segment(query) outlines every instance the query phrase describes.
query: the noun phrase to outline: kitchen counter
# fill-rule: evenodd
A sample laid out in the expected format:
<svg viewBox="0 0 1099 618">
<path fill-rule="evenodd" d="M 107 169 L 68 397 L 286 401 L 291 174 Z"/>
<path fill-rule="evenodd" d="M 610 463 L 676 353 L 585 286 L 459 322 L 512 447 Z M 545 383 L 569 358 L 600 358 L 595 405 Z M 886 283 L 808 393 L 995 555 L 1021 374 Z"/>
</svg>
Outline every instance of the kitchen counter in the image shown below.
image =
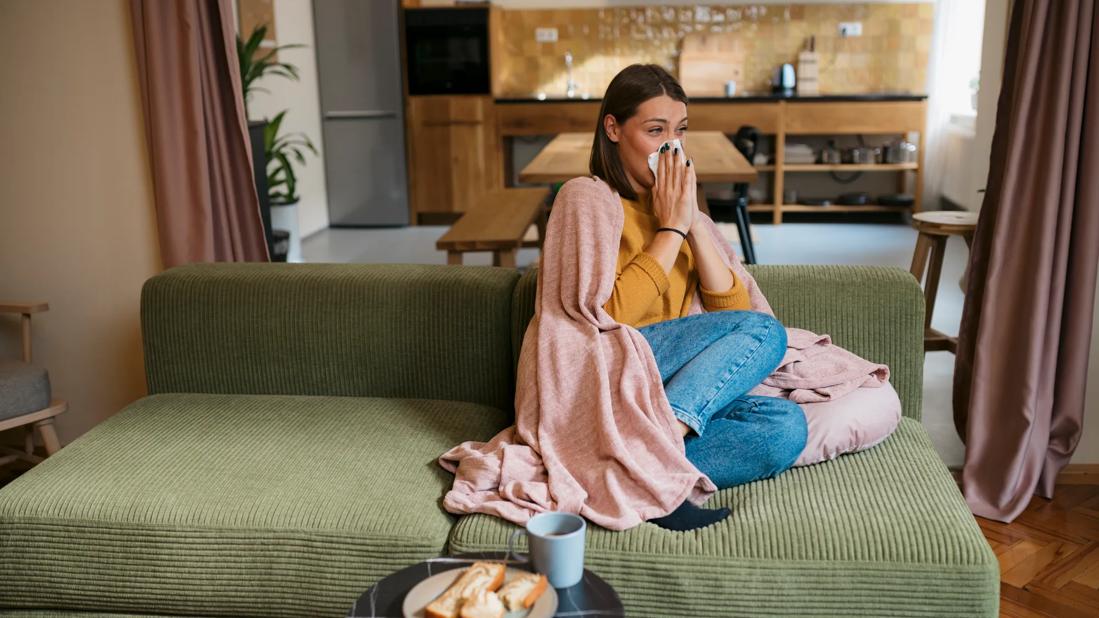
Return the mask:
<svg viewBox="0 0 1099 618">
<path fill-rule="evenodd" d="M 735 97 L 703 97 L 692 99 L 690 108 L 691 128 L 697 130 L 714 130 L 734 134 L 742 125 L 752 125 L 767 135 L 800 134 L 872 134 L 923 131 L 927 95 L 907 93 L 880 93 L 784 97 L 777 95 L 746 95 Z M 498 98 L 493 103 L 499 135 L 505 138 L 517 135 L 549 135 L 592 130 L 601 104 L 601 99 L 570 99 Z"/>
<path fill-rule="evenodd" d="M 899 93 L 866 93 L 864 94 L 828 94 L 808 96 L 786 96 L 779 94 L 748 94 L 731 97 L 690 97 L 691 103 L 751 103 L 784 101 L 801 102 L 871 102 L 922 101 L 927 99 L 927 94 Z M 539 99 L 535 97 L 504 97 L 493 100 L 498 104 L 549 103 L 599 103 L 601 98 L 553 98 Z"/>
</svg>

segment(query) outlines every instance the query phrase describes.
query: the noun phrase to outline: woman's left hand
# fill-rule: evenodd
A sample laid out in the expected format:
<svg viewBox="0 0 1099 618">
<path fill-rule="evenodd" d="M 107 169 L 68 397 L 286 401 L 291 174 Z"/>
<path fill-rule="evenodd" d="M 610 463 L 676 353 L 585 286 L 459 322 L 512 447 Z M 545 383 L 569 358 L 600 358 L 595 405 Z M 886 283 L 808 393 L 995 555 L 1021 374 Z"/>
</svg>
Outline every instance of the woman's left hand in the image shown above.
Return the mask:
<svg viewBox="0 0 1099 618">
<path fill-rule="evenodd" d="M 726 241 L 722 238 L 716 238 L 705 224 L 703 214 L 699 208 L 688 231 L 688 243 L 694 255 L 700 283 L 704 288 L 711 290 L 728 290 L 734 285 L 735 281 L 731 272 L 722 259 L 721 254 L 723 250 L 719 245 Z"/>
<path fill-rule="evenodd" d="M 695 210 L 691 225 L 688 230 L 688 235 L 689 239 L 695 236 L 704 229 L 701 215 L 702 213 L 697 198 L 692 200 L 694 205 Z M 697 196 L 697 191 L 700 190 L 697 180 L 696 168 L 693 160 L 689 160 L 689 165 L 685 167 L 686 175 L 684 185 L 688 187 L 693 187 Z"/>
</svg>

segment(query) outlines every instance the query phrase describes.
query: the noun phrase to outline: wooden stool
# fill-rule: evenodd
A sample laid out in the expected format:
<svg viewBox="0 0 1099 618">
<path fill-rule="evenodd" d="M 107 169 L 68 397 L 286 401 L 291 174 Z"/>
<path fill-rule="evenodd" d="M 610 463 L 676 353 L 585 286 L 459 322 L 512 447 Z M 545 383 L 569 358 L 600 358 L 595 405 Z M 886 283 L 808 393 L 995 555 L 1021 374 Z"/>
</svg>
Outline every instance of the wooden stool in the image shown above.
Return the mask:
<svg viewBox="0 0 1099 618">
<path fill-rule="evenodd" d="M 971 245 L 978 217 L 976 213 L 957 211 L 930 211 L 913 214 L 913 225 L 919 233 L 910 271 L 918 282 L 922 282 L 930 254 L 930 263 L 924 288 L 925 298 L 925 328 L 924 343 L 925 351 L 949 351 L 956 354 L 958 339 L 931 328 L 931 324 L 938 285 L 948 237 L 952 235 L 959 235 L 965 240 L 967 247 Z"/>
<path fill-rule="evenodd" d="M 437 249 L 447 251 L 449 265 L 462 265 L 464 252 L 477 251 L 491 251 L 493 255 L 493 266 L 515 268 L 518 248 L 540 246 L 545 231 L 546 219 L 545 199 L 549 192 L 544 188 L 514 188 L 496 190 L 485 194 L 474 208 L 462 215 L 436 243 Z M 531 226 L 537 226 L 537 235 L 532 234 Z"/>
</svg>

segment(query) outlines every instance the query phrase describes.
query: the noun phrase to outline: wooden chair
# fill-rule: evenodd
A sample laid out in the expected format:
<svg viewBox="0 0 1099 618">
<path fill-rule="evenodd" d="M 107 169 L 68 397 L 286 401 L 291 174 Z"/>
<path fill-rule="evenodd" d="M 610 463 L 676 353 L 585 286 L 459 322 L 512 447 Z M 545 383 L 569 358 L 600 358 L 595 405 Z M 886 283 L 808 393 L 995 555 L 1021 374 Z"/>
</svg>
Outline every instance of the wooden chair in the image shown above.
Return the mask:
<svg viewBox="0 0 1099 618">
<path fill-rule="evenodd" d="M 0 313 L 21 314 L 22 345 L 22 361 L 0 361 L 0 431 L 24 427 L 24 447 L 22 451 L 0 445 L 0 465 L 22 460 L 33 464 L 41 462 L 42 458 L 34 454 L 34 433 L 38 432 L 48 456 L 61 449 L 54 425 L 54 417 L 67 410 L 67 402 L 51 398 L 48 376 L 45 370 L 32 366 L 31 321 L 32 314 L 49 310 L 46 302 L 26 303 L 0 303 Z"/>
<path fill-rule="evenodd" d="M 957 211 L 932 211 L 914 214 L 912 223 L 918 232 L 917 242 L 910 271 L 917 280 L 922 282 L 926 268 L 927 279 L 924 285 L 925 297 L 925 332 L 924 343 L 925 351 L 949 351 L 956 354 L 957 346 L 957 338 L 933 329 L 931 325 L 947 240 L 952 235 L 961 236 L 970 247 L 978 218 L 977 213 Z"/>
<path fill-rule="evenodd" d="M 518 249 L 524 247 L 540 247 L 545 231 L 547 213 L 546 200 L 548 192 L 545 188 L 513 188 L 496 190 L 485 194 L 474 208 L 464 213 L 436 243 L 437 249 L 447 251 L 448 265 L 462 265 L 464 252 L 489 251 L 493 252 L 493 266 L 515 268 Z M 537 226 L 537 235 L 530 234 L 532 226 Z"/>
</svg>

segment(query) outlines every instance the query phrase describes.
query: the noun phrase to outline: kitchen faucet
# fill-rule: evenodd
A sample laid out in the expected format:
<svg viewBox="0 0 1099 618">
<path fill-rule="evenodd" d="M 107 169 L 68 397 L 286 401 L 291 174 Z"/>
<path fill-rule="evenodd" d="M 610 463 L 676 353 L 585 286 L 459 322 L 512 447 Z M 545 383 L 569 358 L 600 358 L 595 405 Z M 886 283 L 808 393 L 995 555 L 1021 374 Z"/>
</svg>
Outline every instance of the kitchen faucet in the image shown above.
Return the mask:
<svg viewBox="0 0 1099 618">
<path fill-rule="evenodd" d="M 579 86 L 573 79 L 572 72 L 573 56 L 570 51 L 566 51 L 564 57 L 566 68 L 567 79 L 566 86 L 566 97 L 571 99 L 576 97 Z"/>
</svg>

